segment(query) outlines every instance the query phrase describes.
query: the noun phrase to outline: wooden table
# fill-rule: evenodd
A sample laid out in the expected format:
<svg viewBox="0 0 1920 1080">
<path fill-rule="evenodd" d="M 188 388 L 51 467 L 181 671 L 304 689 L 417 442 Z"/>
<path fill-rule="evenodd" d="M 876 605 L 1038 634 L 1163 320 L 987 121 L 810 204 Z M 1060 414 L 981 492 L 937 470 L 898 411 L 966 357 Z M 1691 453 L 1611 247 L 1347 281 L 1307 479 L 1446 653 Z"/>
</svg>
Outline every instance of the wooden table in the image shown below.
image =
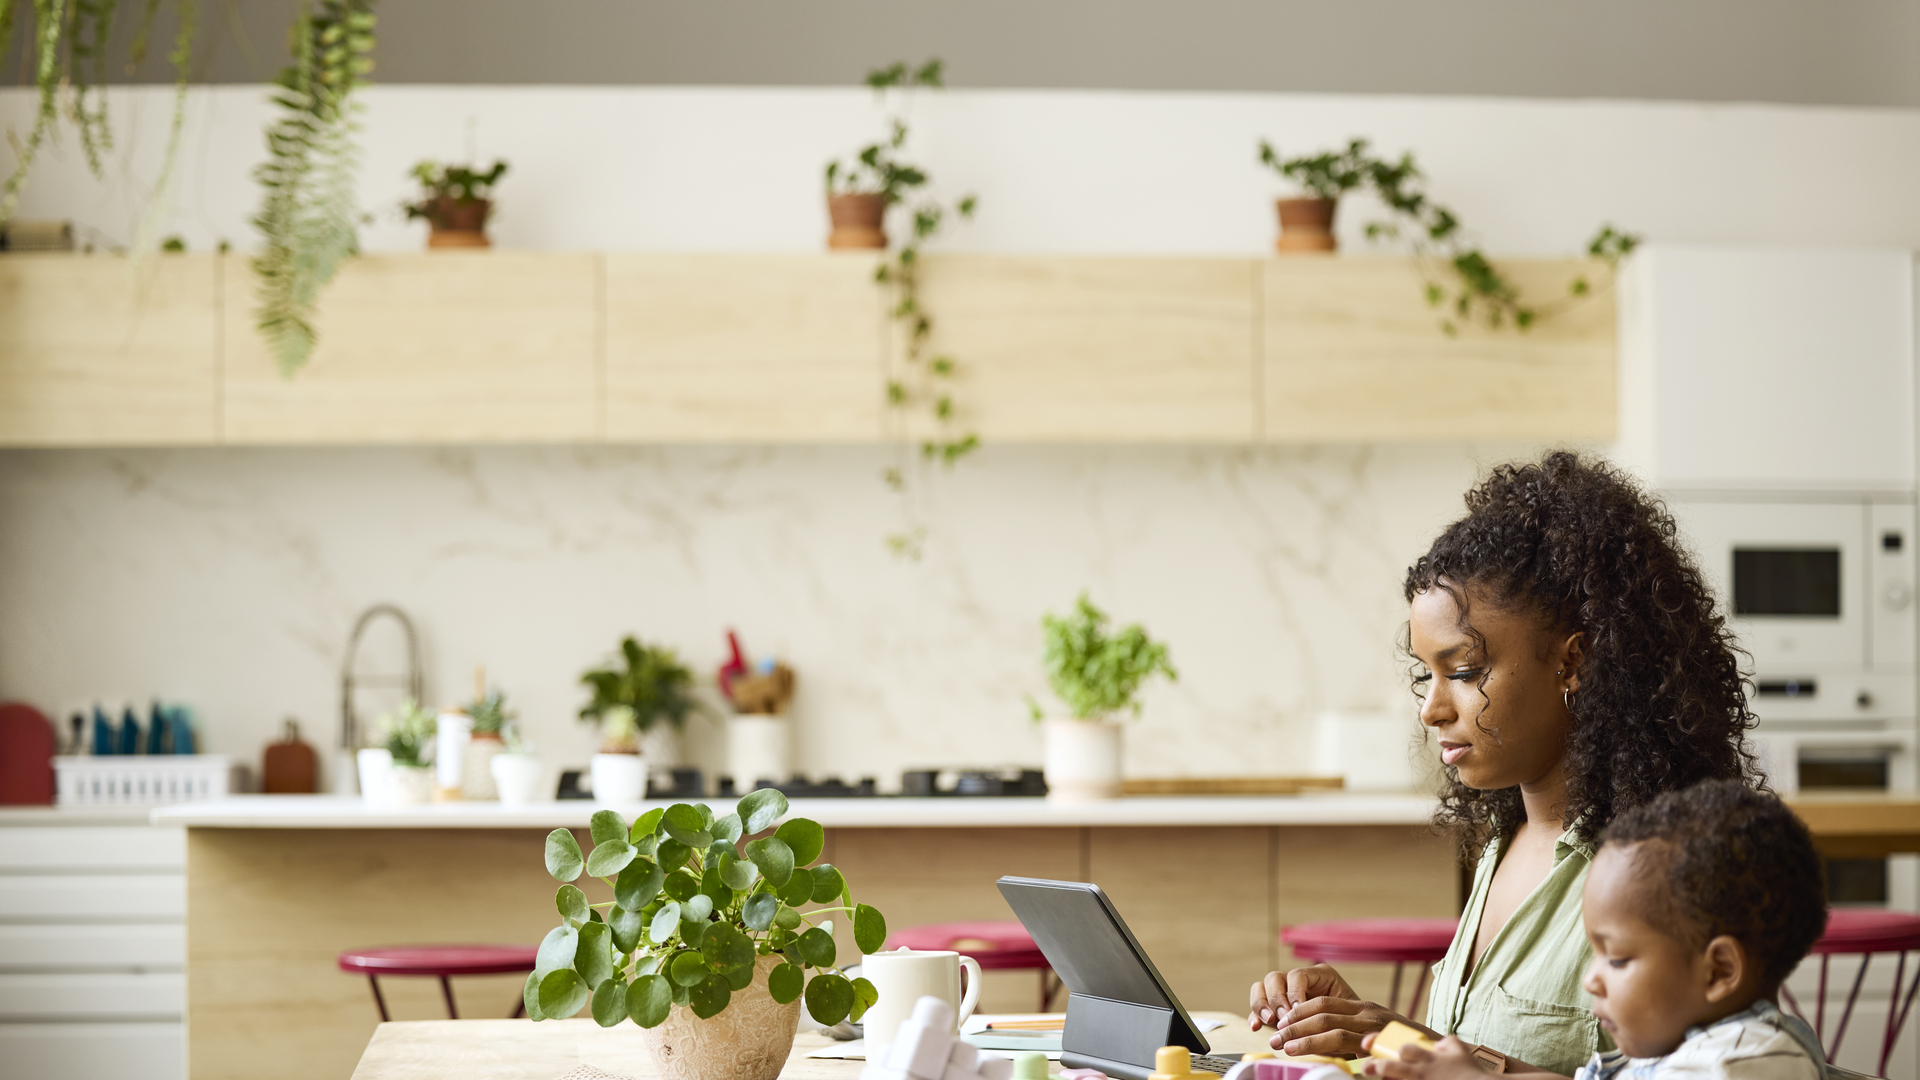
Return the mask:
<svg viewBox="0 0 1920 1080">
<path fill-rule="evenodd" d="M 352 1075 L 353 1080 L 554 1080 L 585 1064 L 618 1076 L 643 1078 L 656 1076 L 639 1028 L 629 1023 L 603 1030 L 590 1018 L 560 1021 L 494 1020 L 387 1022 L 378 1027 Z M 824 1035 L 803 1033 L 796 1038 L 794 1050 L 780 1080 L 854 1080 L 864 1063 L 859 1061 L 808 1059 L 805 1054 L 831 1043 Z M 1247 1031 L 1244 1015 L 1208 1012 L 1191 1015 L 1222 1020 L 1225 1026 L 1207 1034 L 1216 1052 L 1238 1053 L 1265 1048 L 1265 1036 Z"/>
<path fill-rule="evenodd" d="M 1920 798 L 1900 795 L 1873 794 L 1801 793 L 1788 797 L 1788 803 L 1814 834 L 1815 841 L 1824 856 L 1831 859 L 1878 859 L 1893 854 L 1920 852 Z"/>
</svg>

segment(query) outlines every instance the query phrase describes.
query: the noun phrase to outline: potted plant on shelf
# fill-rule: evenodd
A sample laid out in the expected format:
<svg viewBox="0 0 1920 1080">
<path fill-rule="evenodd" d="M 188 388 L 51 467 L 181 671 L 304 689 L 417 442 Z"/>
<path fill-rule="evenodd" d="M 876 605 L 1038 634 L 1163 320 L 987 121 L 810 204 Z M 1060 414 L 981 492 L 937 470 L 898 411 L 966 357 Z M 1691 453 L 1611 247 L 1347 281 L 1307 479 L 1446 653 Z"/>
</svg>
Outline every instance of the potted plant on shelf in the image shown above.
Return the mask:
<svg viewBox="0 0 1920 1080">
<path fill-rule="evenodd" d="M 1425 178 L 1410 152 L 1391 162 L 1371 155 L 1368 139 L 1352 139 L 1345 149 L 1286 159 L 1266 140 L 1260 141 L 1259 160 L 1310 192 L 1312 198 L 1277 200 L 1282 228 L 1276 247 L 1281 253 L 1332 252 L 1338 246 L 1330 230 L 1339 197 L 1350 190 L 1370 190 L 1400 220 L 1370 222 L 1365 229 L 1368 240 L 1400 238 L 1403 226 L 1426 279 L 1425 297 L 1429 305 L 1442 310 L 1441 330 L 1452 336 L 1462 323 L 1480 322 L 1495 330 L 1509 323 L 1522 330 L 1593 291 L 1586 275 L 1577 275 L 1569 282 L 1566 294 L 1547 306 L 1523 303 L 1519 289 L 1504 277 L 1479 247 L 1467 240 L 1457 215 L 1425 194 Z M 1610 271 L 1639 244 L 1639 237 L 1604 225 L 1587 244 L 1585 254 L 1606 264 Z"/>
<path fill-rule="evenodd" d="M 1331 253 L 1338 249 L 1332 226 L 1341 196 L 1364 183 L 1369 163 L 1365 140 L 1353 140 L 1345 150 L 1283 160 L 1273 146 L 1263 139 L 1260 145 L 1260 160 L 1308 192 L 1306 196 L 1275 199 L 1281 230 L 1275 246 L 1280 253 Z"/>
<path fill-rule="evenodd" d="M 1108 617 L 1082 593 L 1071 616 L 1043 615 L 1044 663 L 1051 688 L 1068 707 L 1068 716 L 1047 718 L 1038 704 L 1029 700 L 1033 718 L 1044 723 L 1044 770 L 1050 801 L 1081 802 L 1118 797 L 1121 793 L 1121 715 L 1140 713 L 1141 706 L 1134 696 L 1143 682 L 1157 673 L 1178 681 L 1165 645 L 1151 641 L 1141 625 L 1133 624 L 1111 634 L 1107 633 Z"/>
<path fill-rule="evenodd" d="M 491 190 L 508 169 L 507 162 L 497 160 L 488 171 L 480 172 L 461 165 L 442 165 L 422 160 L 410 173 L 421 186 L 421 196 L 416 200 L 402 205 L 408 219 L 425 219 L 430 225 L 428 248 L 486 248 L 491 246 L 485 231 L 493 206 Z"/>
<path fill-rule="evenodd" d="M 427 748 L 434 743 L 437 732 L 437 720 L 435 714 L 409 699 L 395 711 L 380 718 L 380 728 L 386 752 L 390 755 L 391 773 L 386 786 L 390 802 L 402 805 L 422 804 L 431 801 L 434 793 L 435 768 L 427 758 Z"/>
<path fill-rule="evenodd" d="M 617 663 L 585 672 L 580 680 L 593 694 L 578 715 L 601 726 L 602 744 L 591 765 L 595 799 L 602 802 L 635 801 L 645 796 L 647 764 L 640 740 L 654 732 L 671 735 L 683 729 L 688 713 L 708 710 L 692 693 L 693 676 L 669 647 L 644 645 L 630 635 L 622 640 Z M 602 788 L 603 775 L 609 787 Z"/>
<path fill-rule="evenodd" d="M 504 730 L 514 714 L 507 706 L 503 690 L 486 688 L 484 668 L 476 670 L 476 698 L 463 709 L 470 722 L 470 740 L 467 746 L 462 778 L 463 797 L 472 800 L 491 800 L 499 797 L 491 767 L 491 760 L 504 751 Z"/>
<path fill-rule="evenodd" d="M 855 944 L 863 954 L 879 951 L 887 935 L 884 917 L 873 907 L 853 902 L 845 877 L 830 864 L 812 865 L 825 844 L 821 825 L 799 817 L 774 826 L 789 807 L 781 793 L 765 788 L 740 798 L 733 813 L 717 817 L 707 805 L 683 803 L 647 811 L 630 824 L 614 810 L 598 810 L 589 821 L 593 848 L 584 854 L 572 832 L 556 828 L 545 840 L 545 867 L 561 884 L 555 900 L 562 923 L 545 936 L 523 991 L 527 1016 L 536 1021 L 568 1018 L 587 1008 L 598 1025 L 612 1028 L 629 1019 L 639 1026 L 664 1080 L 775 1080 L 788 1059 L 803 997 L 809 1014 L 825 1027 L 860 1018 L 879 997 L 872 983 L 840 973 L 830 921 L 815 922 L 821 915 L 850 917 Z M 610 887 L 614 900 L 594 903 L 574 883 L 584 873 Z"/>
</svg>

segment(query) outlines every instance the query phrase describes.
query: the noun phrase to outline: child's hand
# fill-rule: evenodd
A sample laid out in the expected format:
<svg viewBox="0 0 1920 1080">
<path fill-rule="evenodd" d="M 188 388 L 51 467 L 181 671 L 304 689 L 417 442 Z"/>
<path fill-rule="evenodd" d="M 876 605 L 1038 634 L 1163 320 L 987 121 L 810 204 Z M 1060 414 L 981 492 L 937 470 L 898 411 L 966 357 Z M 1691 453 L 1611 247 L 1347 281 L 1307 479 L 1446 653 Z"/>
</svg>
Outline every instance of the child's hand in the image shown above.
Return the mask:
<svg viewBox="0 0 1920 1080">
<path fill-rule="evenodd" d="M 1363 1068 L 1367 1076 L 1384 1078 L 1388 1080 L 1485 1080 L 1486 1071 L 1471 1054 L 1471 1048 L 1459 1038 L 1450 1036 L 1443 1039 L 1430 1051 L 1418 1045 L 1403 1046 L 1399 1061 L 1386 1058 L 1371 1058 Z M 1363 1044 L 1364 1049 L 1371 1051 L 1373 1036 L 1369 1035 Z"/>
</svg>

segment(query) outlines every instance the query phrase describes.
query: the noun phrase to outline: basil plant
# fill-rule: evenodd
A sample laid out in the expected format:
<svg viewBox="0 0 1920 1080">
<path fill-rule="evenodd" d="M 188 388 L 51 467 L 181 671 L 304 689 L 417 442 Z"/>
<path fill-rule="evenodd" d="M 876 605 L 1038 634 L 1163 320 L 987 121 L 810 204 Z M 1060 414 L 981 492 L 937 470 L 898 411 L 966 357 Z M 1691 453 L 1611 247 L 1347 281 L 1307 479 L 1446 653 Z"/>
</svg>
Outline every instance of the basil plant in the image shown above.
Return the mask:
<svg viewBox="0 0 1920 1080">
<path fill-rule="evenodd" d="M 861 953 L 879 952 L 887 935 L 884 917 L 872 906 L 853 903 L 845 878 L 832 864 L 811 865 L 824 848 L 824 830 L 814 821 L 797 817 L 773 827 L 789 806 L 779 791 L 761 788 L 739 799 L 735 812 L 718 817 L 704 804 L 679 804 L 647 811 L 631 824 L 611 809 L 591 815 L 592 850 L 584 855 L 570 829 L 556 829 L 545 839 L 545 866 L 561 884 L 555 902 L 563 922 L 545 936 L 524 989 L 525 1011 L 534 1020 L 569 1018 L 590 1004 L 592 1017 L 605 1028 L 629 1019 L 645 1029 L 661 1024 L 677 1004 L 705 1020 L 725 1010 L 732 994 L 750 986 L 759 957 L 778 956 L 766 982 L 770 996 L 783 1005 L 803 996 L 812 1018 L 826 1026 L 860 1018 L 879 996 L 871 982 L 839 973 L 831 921 L 814 922 L 820 915 L 849 915 Z M 584 873 L 607 882 L 616 899 L 592 904 L 574 883 Z"/>
</svg>

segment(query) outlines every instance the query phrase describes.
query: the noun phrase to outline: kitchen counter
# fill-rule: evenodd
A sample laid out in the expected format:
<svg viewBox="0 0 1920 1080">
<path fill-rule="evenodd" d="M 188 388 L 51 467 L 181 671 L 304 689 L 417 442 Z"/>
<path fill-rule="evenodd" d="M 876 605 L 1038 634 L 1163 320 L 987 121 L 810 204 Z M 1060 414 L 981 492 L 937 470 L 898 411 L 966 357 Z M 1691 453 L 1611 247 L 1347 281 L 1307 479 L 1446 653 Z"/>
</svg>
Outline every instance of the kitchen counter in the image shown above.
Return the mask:
<svg viewBox="0 0 1920 1080">
<path fill-rule="evenodd" d="M 1434 801 L 1425 795 L 1328 793 L 1281 796 L 1142 796 L 1073 807 L 1039 799 L 982 797 L 795 799 L 789 812 L 826 826 L 823 860 L 843 871 L 856 901 L 876 906 L 894 929 L 931 923 L 1012 917 L 994 882 L 1004 875 L 1098 882 L 1190 1009 L 1240 1010 L 1251 981 L 1293 959 L 1276 935 L 1285 924 L 1332 918 L 1380 916 L 1449 917 L 1458 913 L 1459 879 L 1453 843 L 1428 825 Z M 182 827 L 186 838 L 188 1071 L 193 1080 L 252 1080 L 263 1060 L 273 1060 L 281 1080 L 329 1080 L 349 1074 L 378 1021 L 365 980 L 336 970 L 338 952 L 354 947 L 463 942 L 537 943 L 555 923 L 555 881 L 544 871 L 543 836 L 554 828 L 572 828 L 583 842 L 594 802 L 554 802 L 511 808 L 484 802 L 379 808 L 336 796 L 237 796 L 156 810 L 155 822 Z M 507 975 L 454 980 L 461 1017 L 505 1017 L 524 978 Z M 395 1020 L 433 1020 L 446 1016 L 435 979 L 387 978 L 381 987 Z M 982 1011 L 1033 1011 L 1039 979 L 1032 971 L 995 971 L 983 977 Z M 1386 994 L 1391 970 L 1377 964 L 1348 973 L 1359 991 L 1377 998 Z M 858 961 L 847 925 L 836 925 L 842 963 Z M 612 899 L 603 882 L 580 881 L 592 902 Z M 653 803 L 618 807 L 631 817 Z M 730 801 L 709 799 L 722 814 Z"/>
<path fill-rule="evenodd" d="M 810 818 L 829 828 L 974 828 L 1143 826 L 1418 825 L 1429 822 L 1436 802 L 1430 797 L 1411 793 L 1368 794 L 1332 792 L 1282 796 L 1147 796 L 1067 806 L 1032 797 L 856 798 L 792 799 L 788 816 Z M 251 795 L 164 807 L 151 812 L 154 823 L 199 828 L 294 829 L 584 829 L 600 805 L 590 801 L 545 802 L 510 808 L 493 802 L 439 803 L 414 806 L 374 806 L 352 796 L 275 796 Z M 668 799 L 614 807 L 630 819 L 650 807 L 671 805 Z M 722 815 L 731 809 L 732 799 L 702 799 Z"/>
</svg>

